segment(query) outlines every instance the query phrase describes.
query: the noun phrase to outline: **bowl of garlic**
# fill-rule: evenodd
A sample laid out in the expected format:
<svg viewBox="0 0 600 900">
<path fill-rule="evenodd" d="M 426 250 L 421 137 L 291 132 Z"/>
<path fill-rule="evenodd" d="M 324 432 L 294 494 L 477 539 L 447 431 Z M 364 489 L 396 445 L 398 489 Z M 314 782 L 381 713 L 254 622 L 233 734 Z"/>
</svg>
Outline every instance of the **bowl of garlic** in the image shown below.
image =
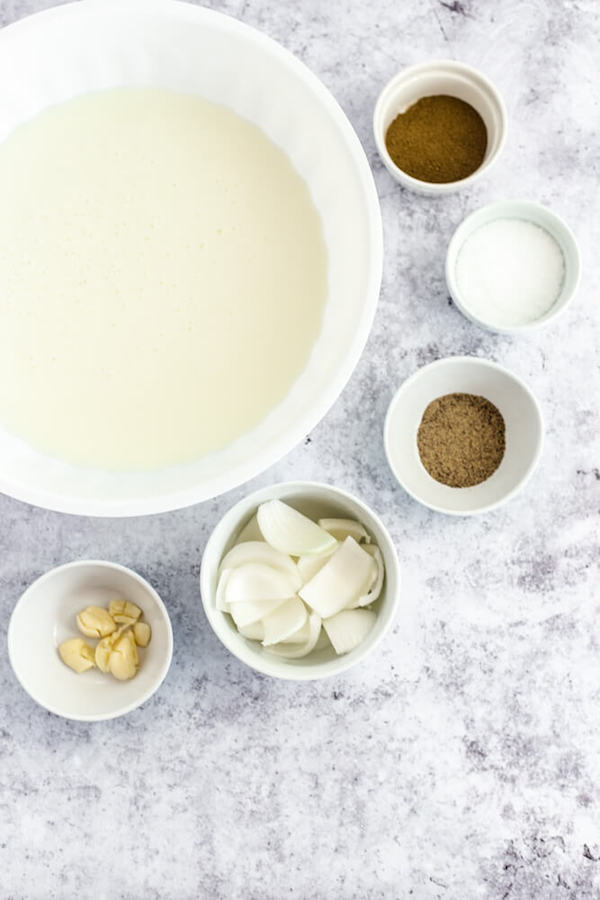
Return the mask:
<svg viewBox="0 0 600 900">
<path fill-rule="evenodd" d="M 209 539 L 201 562 L 200 587 L 205 613 L 218 638 L 238 659 L 260 672 L 283 679 L 310 680 L 338 674 L 363 660 L 375 647 L 392 623 L 398 597 L 399 569 L 396 551 L 387 529 L 373 511 L 353 495 L 327 484 L 296 482 L 270 486 L 254 492 L 235 505 L 216 526 Z"/>
<path fill-rule="evenodd" d="M 51 570 L 36 580 L 24 593 L 15 606 L 8 628 L 8 647 L 10 661 L 18 681 L 34 700 L 52 713 L 68 718 L 85 721 L 98 721 L 117 717 L 133 710 L 150 698 L 164 680 L 171 661 L 173 645 L 172 631 L 168 613 L 160 597 L 147 581 L 130 569 L 111 562 L 91 560 L 68 563 Z"/>
</svg>

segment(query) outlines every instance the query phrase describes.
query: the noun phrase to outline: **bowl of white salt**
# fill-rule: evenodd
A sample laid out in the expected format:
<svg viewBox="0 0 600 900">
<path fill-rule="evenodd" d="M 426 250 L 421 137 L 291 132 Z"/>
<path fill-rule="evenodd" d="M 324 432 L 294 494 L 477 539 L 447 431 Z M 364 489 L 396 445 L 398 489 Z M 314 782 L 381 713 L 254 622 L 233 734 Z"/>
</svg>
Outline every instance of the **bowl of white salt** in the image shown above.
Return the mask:
<svg viewBox="0 0 600 900">
<path fill-rule="evenodd" d="M 562 219 L 545 207 L 528 201 L 508 200 L 489 204 L 471 214 L 459 225 L 449 244 L 446 260 L 446 279 L 449 292 L 456 305 L 467 318 L 488 330 L 508 334 L 527 333 L 554 320 L 569 304 L 577 289 L 580 276 L 580 256 L 576 241 L 570 229 Z"/>
</svg>

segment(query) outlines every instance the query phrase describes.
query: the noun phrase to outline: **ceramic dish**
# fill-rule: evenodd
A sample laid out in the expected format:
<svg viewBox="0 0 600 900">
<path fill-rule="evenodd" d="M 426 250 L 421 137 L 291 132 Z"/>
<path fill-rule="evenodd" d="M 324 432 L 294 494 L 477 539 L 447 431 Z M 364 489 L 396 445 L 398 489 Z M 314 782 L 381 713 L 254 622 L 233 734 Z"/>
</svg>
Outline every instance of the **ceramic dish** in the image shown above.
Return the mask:
<svg viewBox="0 0 600 900">
<path fill-rule="evenodd" d="M 126 516 L 164 511 L 203 501 L 246 481 L 290 450 L 324 416 L 348 380 L 367 339 L 376 306 L 381 278 L 382 241 L 379 205 L 370 169 L 359 140 L 341 109 L 320 81 L 288 51 L 257 31 L 225 15 L 187 3 L 164 0 L 107 2 L 87 0 L 50 9 L 25 19 L 0 31 L 0 84 L 7 85 L 0 110 L 0 139 L 45 108 L 86 92 L 122 85 L 155 86 L 196 93 L 211 101 L 226 105 L 261 128 L 286 153 L 306 182 L 322 220 L 329 261 L 328 292 L 322 330 L 305 369 L 285 399 L 256 428 L 228 446 L 190 464 L 158 470 L 114 473 L 70 465 L 42 454 L 5 431 L 0 431 L 0 490 L 24 501 L 65 512 L 92 515 Z M 130 43 L 135 34 L 135 53 Z"/>
<path fill-rule="evenodd" d="M 523 488 L 537 464 L 543 446 L 543 422 L 540 408 L 534 396 L 521 380 L 498 364 L 476 357 L 449 357 L 423 367 L 405 381 L 396 393 L 389 407 L 384 428 L 385 449 L 389 464 L 400 485 L 416 500 L 434 510 L 448 514 L 465 515 L 488 512 L 506 502 Z M 422 465 L 417 448 L 417 431 L 426 406 L 437 397 L 456 392 L 462 392 L 483 396 L 496 406 L 504 418 L 506 431 L 506 450 L 500 466 L 484 483 L 468 488 L 452 488 L 438 482 L 431 477 Z"/>
<path fill-rule="evenodd" d="M 391 79 L 380 93 L 374 110 L 373 127 L 375 141 L 382 160 L 393 178 L 406 188 L 417 193 L 435 196 L 445 195 L 471 185 L 484 174 L 488 172 L 497 159 L 505 143 L 507 127 L 507 118 L 504 103 L 498 91 L 488 79 L 472 67 L 452 60 L 433 60 L 404 69 Z M 422 181 L 407 174 L 394 163 L 387 150 L 385 140 L 388 127 L 394 119 L 423 97 L 442 94 L 453 96 L 470 104 L 482 117 L 488 133 L 488 142 L 484 160 L 477 170 L 467 177 L 458 181 L 443 183 L 434 183 Z"/>
<path fill-rule="evenodd" d="M 15 607 L 8 627 L 8 646 L 10 662 L 21 685 L 35 701 L 57 716 L 84 721 L 96 721 L 115 718 L 133 710 L 149 699 L 165 678 L 171 661 L 173 645 L 172 631 L 168 613 L 158 594 L 146 581 L 130 569 L 106 561 L 79 561 L 56 567 L 39 578 L 24 592 Z M 77 613 L 88 605 L 107 606 L 109 601 L 119 597 L 129 599 L 142 609 L 144 620 L 150 624 L 152 631 L 151 641 L 145 650 L 140 650 L 140 667 L 136 676 L 128 681 L 117 681 L 112 676 L 93 669 L 79 675 L 66 666 L 59 657 L 57 647 L 70 637 L 81 637 L 75 618 Z"/>
<path fill-rule="evenodd" d="M 270 486 L 251 493 L 227 512 L 212 532 L 203 555 L 200 578 L 200 587 L 204 609 L 212 629 L 227 649 L 243 662 L 258 671 L 277 678 L 296 680 L 311 680 L 335 675 L 356 665 L 373 651 L 392 623 L 399 592 L 399 566 L 395 549 L 388 531 L 373 511 L 354 496 L 340 489 L 324 484 L 308 482 L 294 482 Z M 315 520 L 321 517 L 344 517 L 357 519 L 363 524 L 381 550 L 385 567 L 385 582 L 379 599 L 373 607 L 377 613 L 377 620 L 371 632 L 360 646 L 348 654 L 337 656 L 331 647 L 313 652 L 303 659 L 290 660 L 277 657 L 265 650 L 260 643 L 244 639 L 238 632 L 230 616 L 216 609 L 215 595 L 219 565 L 224 555 L 233 545 L 237 536 L 261 503 L 274 498 L 283 500 Z"/>
<path fill-rule="evenodd" d="M 506 200 L 489 204 L 476 211 L 463 220 L 454 233 L 449 244 L 446 257 L 446 281 L 449 292 L 458 309 L 469 319 L 478 325 L 491 331 L 508 334 L 525 334 L 544 326 L 558 317 L 567 307 L 575 295 L 580 279 L 580 255 L 576 241 L 571 231 L 563 220 L 548 209 L 538 204 L 526 201 Z M 456 276 L 456 267 L 458 255 L 466 240 L 480 227 L 498 219 L 522 219 L 542 227 L 555 239 L 562 251 L 565 267 L 564 281 L 559 295 L 550 309 L 538 319 L 527 324 L 507 326 L 499 326 L 473 313 L 464 300 L 458 287 Z"/>
</svg>

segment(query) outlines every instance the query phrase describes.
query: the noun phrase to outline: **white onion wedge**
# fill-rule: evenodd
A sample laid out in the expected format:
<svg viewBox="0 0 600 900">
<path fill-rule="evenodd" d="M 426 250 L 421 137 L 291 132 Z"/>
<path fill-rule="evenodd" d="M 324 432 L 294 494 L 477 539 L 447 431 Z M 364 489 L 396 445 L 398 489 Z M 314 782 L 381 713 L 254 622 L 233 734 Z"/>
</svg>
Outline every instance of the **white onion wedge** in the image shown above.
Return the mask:
<svg viewBox="0 0 600 900">
<path fill-rule="evenodd" d="M 296 565 L 303 584 L 311 580 L 325 564 L 330 556 L 336 551 L 339 545 L 337 540 L 330 552 L 316 556 L 300 556 L 297 561 Z"/>
<path fill-rule="evenodd" d="M 327 553 L 335 544 L 335 539 L 327 532 L 310 519 L 280 500 L 272 500 L 262 504 L 258 509 L 257 518 L 259 527 L 266 541 L 277 550 L 292 556 L 317 555 Z"/>
<path fill-rule="evenodd" d="M 331 643 L 327 634 L 323 627 L 321 629 L 317 641 L 313 649 L 316 651 L 322 650 L 326 648 L 331 648 Z"/>
<path fill-rule="evenodd" d="M 348 536 L 319 572 L 299 590 L 299 595 L 308 605 L 324 619 L 334 615 L 354 603 L 367 591 L 373 580 L 374 561 L 372 557 L 362 549 L 352 537 Z"/>
<path fill-rule="evenodd" d="M 307 612 L 307 617 L 303 625 L 297 630 L 284 639 L 281 640 L 281 643 L 288 644 L 303 644 L 310 638 L 310 626 Z"/>
<path fill-rule="evenodd" d="M 363 542 L 367 544 L 371 543 L 371 537 L 361 523 L 355 520 L 338 518 L 327 518 L 318 520 L 318 525 L 329 533 L 339 541 L 343 542 L 347 536 L 351 536 L 359 543 Z"/>
<path fill-rule="evenodd" d="M 374 602 L 379 598 L 383 584 L 385 571 L 382 553 L 377 545 L 367 545 L 363 549 L 372 556 L 375 562 L 377 570 L 375 579 L 366 594 L 365 594 L 358 599 L 357 606 L 362 607 L 367 606 Z"/>
<path fill-rule="evenodd" d="M 285 599 L 276 599 L 274 600 L 257 600 L 234 604 L 231 608 L 231 615 L 238 629 L 254 624 L 276 610 L 276 608 L 286 602 Z"/>
<path fill-rule="evenodd" d="M 288 574 L 261 563 L 250 562 L 232 569 L 224 589 L 224 597 L 226 602 L 231 605 L 252 601 L 273 600 L 277 599 L 283 601 L 296 595 L 297 580 Z"/>
<path fill-rule="evenodd" d="M 337 654 L 343 654 L 349 652 L 361 644 L 370 632 L 376 620 L 376 615 L 373 611 L 362 609 L 345 609 L 323 622 L 323 626 Z"/>
<path fill-rule="evenodd" d="M 229 612 L 230 608 L 225 598 L 225 587 L 231 573 L 231 569 L 223 569 L 220 574 L 217 586 L 215 598 L 216 608 L 222 612 Z"/>
<path fill-rule="evenodd" d="M 246 524 L 242 529 L 236 539 L 236 544 L 238 544 L 249 541 L 263 541 L 264 539 L 259 527 L 256 514 L 246 523 Z"/>
<path fill-rule="evenodd" d="M 307 611 L 303 603 L 297 596 L 286 601 L 273 612 L 265 616 L 262 620 L 264 631 L 263 646 L 268 646 L 281 642 L 299 630 L 305 623 L 307 619 Z"/>
<path fill-rule="evenodd" d="M 308 618 L 309 632 L 309 637 L 305 643 L 297 645 L 285 643 L 280 643 L 266 647 L 267 651 L 278 656 L 290 659 L 298 659 L 308 655 L 317 646 L 322 633 L 321 624 L 321 618 L 315 613 L 310 613 Z"/>
<path fill-rule="evenodd" d="M 258 641 L 262 641 L 264 637 L 264 628 L 261 620 L 238 628 L 239 633 L 244 637 L 250 640 Z"/>
<path fill-rule="evenodd" d="M 233 547 L 224 557 L 220 565 L 221 569 L 227 569 L 236 568 L 247 563 L 262 563 L 289 575 L 294 585 L 294 592 L 299 589 L 303 582 L 297 567 L 288 555 L 279 552 L 264 541 L 247 541 Z"/>
</svg>

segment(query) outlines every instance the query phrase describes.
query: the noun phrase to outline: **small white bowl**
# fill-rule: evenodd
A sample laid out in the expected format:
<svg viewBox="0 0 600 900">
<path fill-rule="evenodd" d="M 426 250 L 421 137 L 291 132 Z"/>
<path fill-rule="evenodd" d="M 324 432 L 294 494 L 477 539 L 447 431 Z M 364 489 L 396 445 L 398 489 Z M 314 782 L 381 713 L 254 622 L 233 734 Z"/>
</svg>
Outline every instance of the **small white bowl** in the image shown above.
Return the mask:
<svg viewBox="0 0 600 900">
<path fill-rule="evenodd" d="M 404 69 L 388 82 L 381 92 L 375 106 L 373 122 L 374 136 L 378 151 L 388 171 L 404 187 L 416 193 L 436 196 L 445 195 L 469 186 L 489 170 L 498 157 L 505 143 L 507 127 L 507 115 L 502 97 L 490 81 L 478 71 L 468 65 L 451 60 L 432 60 Z M 388 127 L 394 119 L 424 96 L 449 95 L 469 103 L 481 115 L 487 130 L 488 141 L 484 160 L 477 170 L 467 177 L 454 182 L 438 183 L 426 182 L 410 176 L 394 163 L 386 148 L 385 139 Z"/>
<path fill-rule="evenodd" d="M 52 713 L 70 719 L 85 721 L 98 721 L 118 717 L 133 710 L 150 698 L 164 680 L 171 661 L 173 646 L 172 629 L 167 611 L 157 592 L 140 576 L 126 567 L 105 561 L 87 560 L 62 565 L 47 572 L 30 585 L 16 604 L 8 627 L 8 648 L 10 661 L 18 681 L 33 699 Z M 107 606 L 110 600 L 120 597 L 129 599 L 142 609 L 144 620 L 150 624 L 152 631 L 150 645 L 144 650 L 140 648 L 140 668 L 134 679 L 121 682 L 95 668 L 78 675 L 61 661 L 57 649 L 65 639 L 81 636 L 76 624 L 76 614 L 87 605 Z"/>
<path fill-rule="evenodd" d="M 399 566 L 396 551 L 388 531 L 373 511 L 352 494 L 330 485 L 308 482 L 291 482 L 269 486 L 253 492 L 230 509 L 216 526 L 207 543 L 202 560 L 200 579 L 200 587 L 205 613 L 216 635 L 230 652 L 247 665 L 266 675 L 288 680 L 312 680 L 339 674 L 360 662 L 373 651 L 392 623 L 397 602 L 399 586 Z M 215 596 L 219 564 L 225 554 L 233 545 L 239 532 L 254 514 L 261 503 L 275 498 L 283 500 L 315 520 L 322 517 L 347 517 L 357 519 L 364 525 L 382 552 L 385 569 L 385 579 L 380 599 L 373 605 L 378 617 L 374 627 L 363 643 L 348 654 L 337 656 L 331 647 L 316 651 L 301 659 L 289 660 L 277 657 L 265 650 L 259 642 L 248 640 L 240 635 L 230 617 L 216 609 Z"/>
<path fill-rule="evenodd" d="M 573 298 L 579 285 L 581 267 L 579 249 L 573 233 L 562 219 L 544 206 L 528 201 L 506 200 L 488 204 L 466 217 L 454 232 L 447 250 L 445 271 L 448 290 L 458 309 L 470 320 L 481 327 L 494 332 L 514 335 L 528 333 L 545 325 L 557 318 L 562 313 Z M 479 228 L 493 221 L 506 218 L 526 220 L 543 228 L 553 237 L 562 250 L 565 267 L 565 275 L 560 293 L 552 307 L 543 315 L 532 322 L 520 325 L 504 326 L 497 325 L 476 315 L 471 311 L 461 295 L 456 278 L 456 267 L 458 256 L 466 240 Z"/>
<path fill-rule="evenodd" d="M 385 449 L 389 464 L 400 485 L 416 500 L 435 511 L 455 515 L 469 515 L 488 512 L 509 500 L 524 486 L 537 464 L 543 445 L 543 422 L 540 408 L 534 396 L 521 380 L 498 364 L 476 357 L 449 357 L 424 366 L 406 380 L 395 394 L 387 413 L 384 430 Z M 452 488 L 438 482 L 430 476 L 421 462 L 417 445 L 417 432 L 424 412 L 429 403 L 438 397 L 457 392 L 483 396 L 496 406 L 504 418 L 506 431 L 506 450 L 500 466 L 485 482 L 469 488 Z"/>
</svg>

